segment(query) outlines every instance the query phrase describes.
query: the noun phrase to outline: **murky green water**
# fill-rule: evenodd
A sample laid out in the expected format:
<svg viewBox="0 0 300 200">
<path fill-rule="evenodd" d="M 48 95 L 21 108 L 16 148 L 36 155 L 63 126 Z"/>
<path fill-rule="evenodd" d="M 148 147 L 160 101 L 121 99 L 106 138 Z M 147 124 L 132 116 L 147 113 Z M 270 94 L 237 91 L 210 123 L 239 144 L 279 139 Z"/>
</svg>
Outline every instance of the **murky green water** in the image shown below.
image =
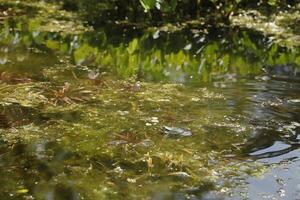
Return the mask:
<svg viewBox="0 0 300 200">
<path fill-rule="evenodd" d="M 69 19 L 75 19 L 71 14 L 51 8 L 47 13 L 42 6 L 34 9 L 27 5 L 11 16 L 0 18 L 1 27 L 0 38 L 0 199 L 192 199 L 297 199 L 300 194 L 300 138 L 299 134 L 300 120 L 300 80 L 299 73 L 300 59 L 299 48 L 285 48 L 273 42 L 271 38 L 249 30 L 229 27 L 218 28 L 206 26 L 176 30 L 167 26 L 157 30 L 118 26 L 104 27 L 98 30 L 91 30 Z M 7 10 L 8 5 L 2 4 L 0 10 Z M 173 134 L 166 134 L 169 129 L 174 130 Z M 27 9 L 31 12 L 21 12 Z"/>
</svg>

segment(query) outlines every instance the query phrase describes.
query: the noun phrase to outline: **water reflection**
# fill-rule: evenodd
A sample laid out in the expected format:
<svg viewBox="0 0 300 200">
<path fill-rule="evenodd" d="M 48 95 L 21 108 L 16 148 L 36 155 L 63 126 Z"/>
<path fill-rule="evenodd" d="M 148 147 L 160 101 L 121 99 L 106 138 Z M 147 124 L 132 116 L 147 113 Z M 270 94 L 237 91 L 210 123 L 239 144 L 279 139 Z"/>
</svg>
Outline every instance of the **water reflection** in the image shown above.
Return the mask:
<svg viewBox="0 0 300 200">
<path fill-rule="evenodd" d="M 243 152 L 251 156 L 251 158 L 256 159 L 270 158 L 282 155 L 299 148 L 299 144 L 297 144 L 297 136 L 298 138 L 300 124 L 299 123 L 299 104 L 289 102 L 290 99 L 299 99 L 299 83 L 295 82 L 270 81 L 266 82 L 248 82 L 242 87 L 245 91 L 238 90 L 233 86 L 234 89 L 228 87 L 226 93 L 233 94 L 238 91 L 229 103 L 228 106 L 232 106 L 236 111 L 237 114 L 244 113 L 245 120 L 249 121 L 252 126 L 249 137 L 243 146 Z"/>
<path fill-rule="evenodd" d="M 21 55 L 16 54 L 15 48 L 35 48 L 41 49 L 48 54 L 45 59 L 46 63 L 36 63 L 40 67 L 53 65 L 54 58 L 49 58 L 50 52 L 71 56 L 73 63 L 78 66 L 86 66 L 91 69 L 113 73 L 125 78 L 134 77 L 145 80 L 190 83 L 209 82 L 214 80 L 229 79 L 223 74 L 231 74 L 237 78 L 253 76 L 263 73 L 263 69 L 272 78 L 289 80 L 291 75 L 299 79 L 299 74 L 296 70 L 299 66 L 299 51 L 295 49 L 289 49 L 283 48 L 254 32 L 244 30 L 228 28 L 202 27 L 198 29 L 175 31 L 176 32 L 159 31 L 159 37 L 154 37 L 158 33 L 150 31 L 137 31 L 131 28 L 123 29 L 129 31 L 124 32 L 111 27 L 100 29 L 95 32 L 90 32 L 74 35 L 62 35 L 57 33 L 38 31 L 42 25 L 39 20 L 22 18 L 18 20 L 7 20 L 2 27 L 1 35 L 2 50 L 1 63 L 5 64 L 17 60 L 21 61 L 29 56 L 21 50 Z M 24 67 L 18 68 L 28 71 L 26 62 L 22 62 Z M 30 58 L 35 62 L 39 60 Z M 14 52 L 11 56 L 10 49 Z"/>
</svg>

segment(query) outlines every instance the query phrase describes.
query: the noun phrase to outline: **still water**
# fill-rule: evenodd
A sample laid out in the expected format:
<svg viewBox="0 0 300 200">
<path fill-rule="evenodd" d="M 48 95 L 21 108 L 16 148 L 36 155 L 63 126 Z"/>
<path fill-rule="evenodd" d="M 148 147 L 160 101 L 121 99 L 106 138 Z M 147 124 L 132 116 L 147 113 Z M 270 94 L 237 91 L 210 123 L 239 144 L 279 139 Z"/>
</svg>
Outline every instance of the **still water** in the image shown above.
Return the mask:
<svg viewBox="0 0 300 200">
<path fill-rule="evenodd" d="M 0 17 L 0 199 L 57 199 L 66 200 L 91 199 L 299 199 L 300 193 L 300 77 L 299 73 L 300 55 L 299 47 L 289 48 L 281 46 L 268 37 L 246 29 L 227 27 L 214 27 L 205 25 L 198 27 L 177 29 L 165 27 L 149 29 L 116 25 L 93 30 L 79 26 L 59 15 L 47 14 L 26 6 L 17 9 L 14 16 Z M 3 4 L 1 10 L 9 9 Z"/>
</svg>

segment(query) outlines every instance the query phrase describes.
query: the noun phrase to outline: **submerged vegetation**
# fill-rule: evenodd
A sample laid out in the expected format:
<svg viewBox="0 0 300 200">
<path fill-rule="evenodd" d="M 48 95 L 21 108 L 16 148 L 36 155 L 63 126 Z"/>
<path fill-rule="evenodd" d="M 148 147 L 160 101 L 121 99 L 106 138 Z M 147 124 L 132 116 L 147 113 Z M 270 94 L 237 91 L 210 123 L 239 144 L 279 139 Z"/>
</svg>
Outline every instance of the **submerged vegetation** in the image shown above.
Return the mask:
<svg viewBox="0 0 300 200">
<path fill-rule="evenodd" d="M 300 79 L 299 75 L 300 57 L 298 24 L 299 20 L 299 4 L 293 1 L 221 1 L 173 0 L 169 1 L 147 0 L 134 1 L 120 0 L 107 1 L 99 0 L 28 1 L 0 0 L 0 174 L 1 180 L 0 199 L 60 199 L 64 200 L 95 199 L 259 199 L 266 195 L 276 198 L 284 197 L 291 199 L 299 196 L 299 177 L 280 175 L 288 167 L 293 175 L 299 172 L 299 98 Z M 276 182 L 273 187 L 267 184 L 274 193 L 265 194 L 264 188 L 257 188 L 255 184 L 276 171 L 279 177 L 266 179 Z"/>
</svg>

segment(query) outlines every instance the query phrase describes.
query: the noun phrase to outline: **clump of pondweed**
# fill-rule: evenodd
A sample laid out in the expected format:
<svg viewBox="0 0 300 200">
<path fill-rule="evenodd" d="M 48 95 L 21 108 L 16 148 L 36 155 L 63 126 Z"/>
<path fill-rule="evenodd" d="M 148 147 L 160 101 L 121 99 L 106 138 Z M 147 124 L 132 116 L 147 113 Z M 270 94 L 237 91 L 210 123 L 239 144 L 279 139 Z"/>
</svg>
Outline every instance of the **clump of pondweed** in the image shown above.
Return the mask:
<svg viewBox="0 0 300 200">
<path fill-rule="evenodd" d="M 3 82 L 8 84 L 12 84 L 29 83 L 33 81 L 30 78 L 22 77 L 11 74 L 10 74 L 7 72 L 2 72 L 0 75 L 0 82 Z"/>
<path fill-rule="evenodd" d="M 9 87 L 9 86 L 5 84 L 0 84 L 0 94 L 2 95 L 6 93 L 7 91 L 8 93 Z M 1 95 L 0 97 L 1 99 Z"/>
<path fill-rule="evenodd" d="M 11 125 L 8 120 L 6 116 L 7 115 L 5 115 L 2 113 L 0 113 L 0 129 L 3 128 L 9 128 Z"/>
<path fill-rule="evenodd" d="M 47 88 L 45 96 L 50 100 L 49 102 L 55 105 L 69 104 L 82 102 L 90 100 L 91 95 L 92 91 L 88 90 L 83 87 L 71 87 L 71 84 L 67 82 L 62 86 L 58 86 L 53 89 L 51 88 Z"/>
<path fill-rule="evenodd" d="M 114 141 L 123 141 L 124 143 L 131 144 L 137 144 L 143 141 L 144 139 L 145 138 L 141 136 L 135 132 L 131 131 L 124 131 L 120 133 L 114 133 L 113 135 L 116 140 Z"/>
<path fill-rule="evenodd" d="M 35 116 L 35 115 L 38 111 L 36 108 L 28 106 L 23 106 L 20 104 L 15 102 L 13 103 L 4 102 L 0 102 L 0 128 L 7 128 L 21 126 L 28 124 L 32 122 Z"/>
</svg>

